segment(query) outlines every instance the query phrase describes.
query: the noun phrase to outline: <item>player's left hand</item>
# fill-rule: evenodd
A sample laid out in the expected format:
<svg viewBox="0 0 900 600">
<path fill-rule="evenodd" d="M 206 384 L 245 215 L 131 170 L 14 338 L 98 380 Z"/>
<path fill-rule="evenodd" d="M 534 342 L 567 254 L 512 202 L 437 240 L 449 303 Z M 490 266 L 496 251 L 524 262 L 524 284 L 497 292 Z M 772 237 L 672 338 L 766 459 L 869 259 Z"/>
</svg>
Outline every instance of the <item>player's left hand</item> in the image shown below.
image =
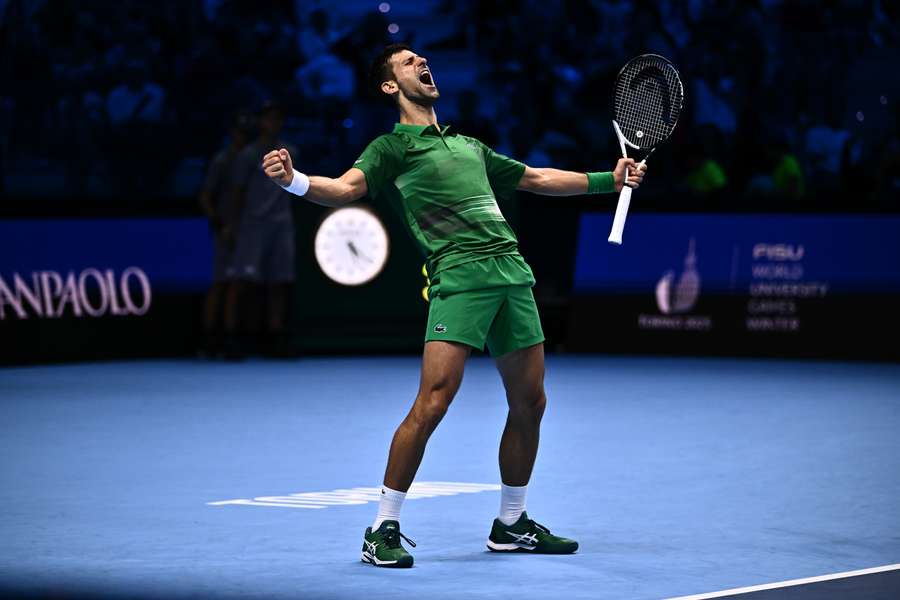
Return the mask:
<svg viewBox="0 0 900 600">
<path fill-rule="evenodd" d="M 638 165 L 632 158 L 620 158 L 613 172 L 615 184 L 616 192 L 620 192 L 625 184 L 634 189 L 638 188 L 642 182 L 647 168 L 647 164 Z M 625 180 L 625 174 L 627 168 L 628 176 L 627 183 Z"/>
</svg>

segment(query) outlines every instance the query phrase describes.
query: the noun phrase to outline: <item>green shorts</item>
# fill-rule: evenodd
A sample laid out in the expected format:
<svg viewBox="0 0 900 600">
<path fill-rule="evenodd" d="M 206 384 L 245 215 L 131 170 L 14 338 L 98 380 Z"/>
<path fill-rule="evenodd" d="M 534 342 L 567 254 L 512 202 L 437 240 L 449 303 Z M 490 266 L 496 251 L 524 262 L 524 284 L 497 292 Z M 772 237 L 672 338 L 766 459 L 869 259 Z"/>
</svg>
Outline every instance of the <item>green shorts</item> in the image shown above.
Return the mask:
<svg viewBox="0 0 900 600">
<path fill-rule="evenodd" d="M 482 351 L 486 345 L 491 355 L 498 356 L 543 342 L 544 338 L 539 316 L 531 287 L 520 285 L 482 289 L 437 296 L 431 299 L 425 341 L 447 341 L 460 342 Z"/>
</svg>

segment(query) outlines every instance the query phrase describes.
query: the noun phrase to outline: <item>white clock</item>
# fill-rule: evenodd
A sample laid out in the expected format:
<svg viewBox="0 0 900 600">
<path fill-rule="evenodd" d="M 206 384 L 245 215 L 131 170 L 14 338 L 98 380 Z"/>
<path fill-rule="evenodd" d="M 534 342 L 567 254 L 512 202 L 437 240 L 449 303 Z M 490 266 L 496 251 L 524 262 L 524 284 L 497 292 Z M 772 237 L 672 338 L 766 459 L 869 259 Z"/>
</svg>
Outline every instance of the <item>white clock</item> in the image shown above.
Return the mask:
<svg viewBox="0 0 900 600">
<path fill-rule="evenodd" d="M 373 280 L 381 271 L 386 263 L 389 253 L 389 238 L 386 230 L 380 219 L 370 209 L 359 207 L 345 207 L 334 210 L 321 223 L 315 237 L 315 256 L 319 266 L 325 275 L 337 283 L 350 286 L 361 285 Z"/>
</svg>

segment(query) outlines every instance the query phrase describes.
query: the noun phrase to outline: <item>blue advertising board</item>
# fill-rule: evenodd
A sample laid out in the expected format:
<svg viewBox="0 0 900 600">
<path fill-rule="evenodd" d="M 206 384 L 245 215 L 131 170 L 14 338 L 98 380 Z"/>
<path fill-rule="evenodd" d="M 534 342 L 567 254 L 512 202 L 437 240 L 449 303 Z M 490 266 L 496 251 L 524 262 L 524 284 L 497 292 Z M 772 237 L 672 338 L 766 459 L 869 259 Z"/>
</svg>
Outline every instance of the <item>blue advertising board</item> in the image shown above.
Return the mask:
<svg viewBox="0 0 900 600">
<path fill-rule="evenodd" d="M 900 293 L 900 216 L 822 215 L 813 216 L 690 214 L 684 215 L 635 213 L 628 218 L 623 246 L 613 246 L 607 242 L 612 214 L 587 213 L 581 217 L 575 265 L 574 288 L 576 294 L 639 293 L 652 289 L 669 273 L 692 272 L 705 293 L 742 294 L 762 290 L 778 293 L 815 294 Z"/>
<path fill-rule="evenodd" d="M 35 271 L 52 271 L 63 274 L 71 271 L 77 273 L 89 268 L 121 272 L 130 267 L 136 267 L 146 273 L 154 288 L 162 291 L 183 292 L 201 291 L 208 286 L 211 278 L 212 244 L 205 218 L 126 218 L 122 219 L 17 219 L 0 221 L 0 275 L 8 280 L 15 272 L 24 277 Z"/>
<path fill-rule="evenodd" d="M 0 221 L 0 321 L 37 319 L 58 319 L 63 317 L 94 318 L 109 316 L 143 316 L 149 312 L 155 299 L 162 295 L 201 292 L 209 285 L 211 277 L 211 241 L 205 220 L 196 218 L 165 219 L 73 219 L 69 220 L 27 219 Z"/>
<path fill-rule="evenodd" d="M 581 217 L 575 264 L 573 309 L 569 346 L 578 350 L 622 350 L 624 343 L 639 351 L 703 353 L 737 352 L 765 355 L 850 356 L 896 357 L 894 345 L 881 342 L 893 339 L 900 330 L 895 304 L 900 292 L 900 216 L 814 215 L 633 214 L 628 219 L 623 246 L 611 246 L 607 241 L 612 215 L 590 213 Z"/>
</svg>

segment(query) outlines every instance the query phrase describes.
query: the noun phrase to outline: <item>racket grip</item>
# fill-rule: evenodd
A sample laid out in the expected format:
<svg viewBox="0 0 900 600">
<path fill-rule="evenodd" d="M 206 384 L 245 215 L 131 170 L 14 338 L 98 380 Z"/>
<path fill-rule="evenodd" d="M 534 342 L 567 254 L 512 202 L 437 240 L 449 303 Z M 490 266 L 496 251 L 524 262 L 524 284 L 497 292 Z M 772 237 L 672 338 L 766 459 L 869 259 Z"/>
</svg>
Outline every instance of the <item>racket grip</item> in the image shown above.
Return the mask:
<svg viewBox="0 0 900 600">
<path fill-rule="evenodd" d="M 630 201 L 633 189 L 625 185 L 621 190 L 608 242 L 617 245 L 622 245 L 622 236 L 630 204 Z"/>
</svg>

